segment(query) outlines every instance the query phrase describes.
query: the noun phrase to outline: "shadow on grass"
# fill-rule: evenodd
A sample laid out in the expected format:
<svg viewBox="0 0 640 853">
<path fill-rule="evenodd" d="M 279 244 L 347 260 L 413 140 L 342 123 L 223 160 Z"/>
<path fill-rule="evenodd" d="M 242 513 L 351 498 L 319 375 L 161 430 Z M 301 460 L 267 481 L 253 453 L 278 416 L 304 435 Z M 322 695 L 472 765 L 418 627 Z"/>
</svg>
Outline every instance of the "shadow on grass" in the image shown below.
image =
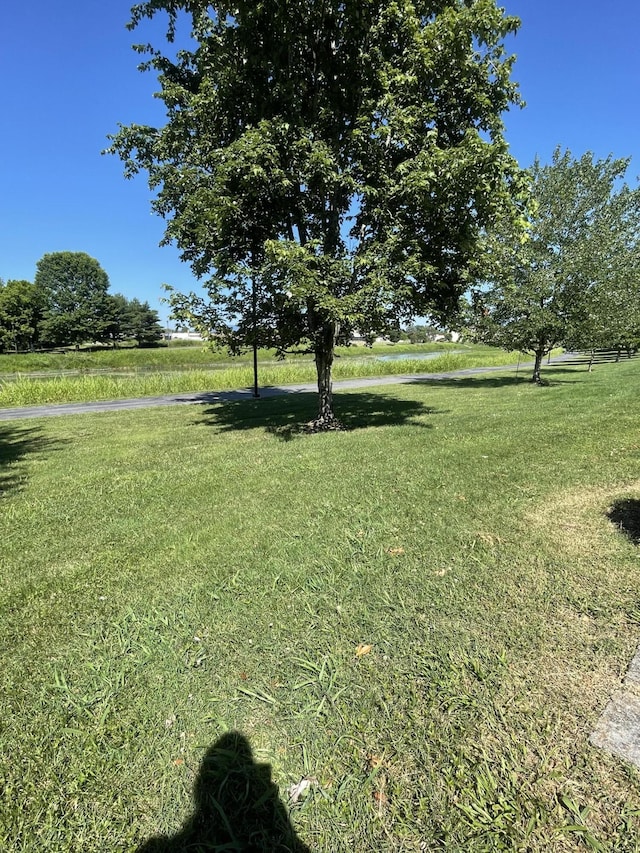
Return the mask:
<svg viewBox="0 0 640 853">
<path fill-rule="evenodd" d="M 17 488 L 23 479 L 15 465 L 25 458 L 28 454 L 39 453 L 46 449 L 51 448 L 60 443 L 44 436 L 39 428 L 17 426 L 6 424 L 0 424 L 0 496 L 7 493 L 10 489 Z"/>
<path fill-rule="evenodd" d="M 226 401 L 204 411 L 207 420 L 198 422 L 209 425 L 221 432 L 261 428 L 283 441 L 289 441 L 297 435 L 305 433 L 306 424 L 317 415 L 317 395 L 311 392 L 254 400 Z M 417 418 L 440 412 L 417 401 L 400 399 L 387 393 L 370 393 L 362 391 L 345 394 L 334 393 L 335 412 L 345 429 L 350 431 L 361 428 L 397 425 L 410 423 L 423 427 L 431 427 Z"/>
<path fill-rule="evenodd" d="M 245 851 L 253 853 L 309 853 L 309 849 L 296 836 L 290 822 L 288 812 L 278 795 L 278 790 L 271 778 L 271 765 L 255 763 L 248 740 L 239 732 L 230 732 L 222 736 L 207 752 L 200 766 L 194 789 L 194 812 L 175 836 L 152 838 L 137 849 L 137 853 L 183 853 L 201 851 Z"/>
<path fill-rule="evenodd" d="M 618 500 L 614 503 L 607 514 L 611 522 L 635 545 L 640 545 L 640 500 L 627 498 Z"/>
<path fill-rule="evenodd" d="M 427 384 L 439 387 L 462 388 L 500 388 L 518 385 L 533 385 L 529 374 L 511 375 L 494 375 L 490 373 L 468 376 L 462 375 L 458 377 L 438 378 L 426 376 L 420 379 L 412 380 L 411 384 Z M 549 370 L 549 377 L 542 373 L 542 386 L 550 385 L 575 384 L 575 380 L 555 378 L 556 370 Z"/>
</svg>

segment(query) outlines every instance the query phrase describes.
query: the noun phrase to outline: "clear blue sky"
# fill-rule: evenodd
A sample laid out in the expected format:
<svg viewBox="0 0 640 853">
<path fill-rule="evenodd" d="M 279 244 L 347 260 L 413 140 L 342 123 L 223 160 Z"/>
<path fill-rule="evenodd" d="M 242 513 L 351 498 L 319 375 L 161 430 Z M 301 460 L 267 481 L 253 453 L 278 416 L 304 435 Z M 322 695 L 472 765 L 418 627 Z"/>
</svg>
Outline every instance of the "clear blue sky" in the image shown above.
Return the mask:
<svg viewBox="0 0 640 853">
<path fill-rule="evenodd" d="M 0 35 L 0 77 L 4 84 L 2 128 L 0 134 L 0 278 L 33 280 L 37 261 L 48 251 L 83 251 L 97 258 L 110 277 L 111 291 L 147 300 L 165 319 L 167 311 L 160 303 L 163 281 L 187 291 L 196 285 L 187 266 L 180 262 L 175 248 L 158 248 L 164 222 L 150 213 L 149 194 L 144 178 L 126 182 L 119 159 L 99 154 L 119 122 L 161 123 L 161 105 L 151 97 L 156 87 L 154 77 L 135 70 L 140 59 L 129 47 L 136 41 L 153 41 L 160 28 L 148 25 L 133 33 L 125 29 L 131 3 L 127 0 L 64 0 L 58 3 L 35 0 L 5 4 Z M 629 177 L 632 181 L 640 171 L 640 113 L 638 108 L 640 77 L 640 3 L 636 0 L 610 0 L 607 5 L 591 0 L 505 0 L 506 10 L 522 19 L 521 31 L 507 45 L 518 57 L 513 73 L 528 107 L 507 114 L 507 138 L 521 165 L 529 165 L 537 153 L 546 162 L 558 143 L 579 155 L 589 149 L 598 156 L 633 156 Z"/>
</svg>

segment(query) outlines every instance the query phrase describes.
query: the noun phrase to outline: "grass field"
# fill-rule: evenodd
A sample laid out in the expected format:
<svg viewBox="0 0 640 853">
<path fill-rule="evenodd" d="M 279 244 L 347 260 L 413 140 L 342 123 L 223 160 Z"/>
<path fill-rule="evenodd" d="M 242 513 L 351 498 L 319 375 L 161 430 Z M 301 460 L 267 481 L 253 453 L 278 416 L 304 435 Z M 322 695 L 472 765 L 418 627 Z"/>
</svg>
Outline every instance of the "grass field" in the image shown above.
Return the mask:
<svg viewBox="0 0 640 853">
<path fill-rule="evenodd" d="M 250 387 L 253 383 L 253 369 L 247 358 L 223 359 L 220 353 L 209 353 L 199 348 L 174 348 L 176 349 L 107 351 L 93 354 L 69 353 L 68 365 L 85 364 L 84 371 L 114 368 L 109 374 L 57 375 L 59 360 L 68 356 L 46 356 L 41 365 L 44 375 L 37 377 L 7 376 L 4 382 L 0 371 L 0 408 L 35 404 L 132 398 L 184 392 L 220 391 Z M 413 373 L 430 373 L 484 365 L 502 365 L 516 363 L 520 356 L 484 346 L 458 347 L 430 360 L 406 359 L 395 361 L 378 360 L 375 356 L 404 353 L 408 356 L 435 351 L 435 344 L 413 347 L 378 347 L 372 350 L 361 347 L 342 348 L 338 351 L 333 371 L 335 380 L 358 377 Z M 263 352 L 259 370 L 260 387 L 316 381 L 316 369 L 311 357 L 289 357 L 282 361 Z M 211 358 L 207 364 L 180 360 L 185 354 L 202 359 Z M 0 368 L 3 363 L 14 366 L 14 356 L 0 357 Z M 112 356 L 121 362 L 116 370 L 110 360 Z"/>
<path fill-rule="evenodd" d="M 348 431 L 305 436 L 295 427 L 316 413 L 313 394 L 215 406 L 110 413 L 0 424 L 0 775 L 0 849 L 10 851 L 136 851 L 177 853 L 186 837 L 194 789 L 203 815 L 203 756 L 231 730 L 242 731 L 265 778 L 267 764 L 284 804 L 291 784 L 310 782 L 290 817 L 297 836 L 312 851 L 634 851 L 640 849 L 640 779 L 637 771 L 589 745 L 588 736 L 628 666 L 640 634 L 640 550 L 607 516 L 617 501 L 640 497 L 638 362 L 599 366 L 593 374 L 564 367 L 549 372 L 550 387 L 539 388 L 499 375 L 338 394 L 337 411 Z M 220 799 L 238 776 L 227 774 L 208 800 L 217 826 L 208 849 L 237 850 L 227 839 L 242 832 Z M 252 849 L 275 850 L 272 836 Z"/>
</svg>

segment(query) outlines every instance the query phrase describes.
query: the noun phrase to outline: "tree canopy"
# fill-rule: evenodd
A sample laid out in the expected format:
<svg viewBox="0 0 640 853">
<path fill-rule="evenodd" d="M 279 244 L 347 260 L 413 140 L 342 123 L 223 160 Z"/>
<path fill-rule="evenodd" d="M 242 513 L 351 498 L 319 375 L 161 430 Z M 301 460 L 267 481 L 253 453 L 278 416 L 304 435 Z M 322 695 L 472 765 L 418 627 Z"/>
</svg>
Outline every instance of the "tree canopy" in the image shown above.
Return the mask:
<svg viewBox="0 0 640 853">
<path fill-rule="evenodd" d="M 10 280 L 4 283 L 0 279 L 0 348 L 17 350 L 34 348 L 38 340 L 39 325 L 42 314 L 42 296 L 39 290 L 33 283 L 23 280 Z"/>
<path fill-rule="evenodd" d="M 101 340 L 105 333 L 105 324 L 108 320 L 107 292 L 109 285 L 108 276 L 96 259 L 83 252 L 62 251 L 44 255 L 37 265 L 35 284 L 42 293 L 44 302 L 44 317 L 42 325 L 42 335 L 45 340 L 56 345 L 72 343 L 77 346 L 88 340 Z"/>
<path fill-rule="evenodd" d="M 532 380 L 540 383 L 540 367 L 543 356 L 556 346 L 587 347 L 626 345 L 640 334 L 640 279 L 638 273 L 640 254 L 640 190 L 632 189 L 622 182 L 630 160 L 609 158 L 597 161 L 590 152 L 577 159 L 557 148 L 550 164 L 542 165 L 537 159 L 530 171 L 532 201 L 527 232 L 524 238 L 507 227 L 494 229 L 488 238 L 494 259 L 494 277 L 475 292 L 475 336 L 488 343 L 536 354 Z"/>
<path fill-rule="evenodd" d="M 136 298 L 127 301 L 124 313 L 124 338 L 131 340 L 135 340 L 139 346 L 152 346 L 162 339 L 163 331 L 159 321 L 158 313 L 150 307 L 147 301 L 142 302 Z"/>
<path fill-rule="evenodd" d="M 152 209 L 167 219 L 165 242 L 174 241 L 208 291 L 208 298 L 173 293 L 173 314 L 235 349 L 258 340 L 280 349 L 308 345 L 315 355 L 320 401 L 317 428 L 335 426 L 331 390 L 331 368 L 335 343 L 356 328 L 365 334 L 379 334 L 418 314 L 444 320 L 483 265 L 480 237 L 484 228 L 498 217 L 510 217 L 523 182 L 503 137 L 502 113 L 519 100 L 502 40 L 519 25 L 491 0 L 299 0 L 228 3 L 199 0 L 150 0 L 132 7 L 131 29 L 162 12 L 168 13 L 167 45 L 137 47 L 149 57 L 142 67 L 158 72 L 159 96 L 166 108 L 166 124 L 159 128 L 136 124 L 120 128 L 109 150 L 124 159 L 126 176 L 146 171 L 154 194 Z M 191 28 L 183 50 L 171 47 L 186 16 Z"/>
</svg>

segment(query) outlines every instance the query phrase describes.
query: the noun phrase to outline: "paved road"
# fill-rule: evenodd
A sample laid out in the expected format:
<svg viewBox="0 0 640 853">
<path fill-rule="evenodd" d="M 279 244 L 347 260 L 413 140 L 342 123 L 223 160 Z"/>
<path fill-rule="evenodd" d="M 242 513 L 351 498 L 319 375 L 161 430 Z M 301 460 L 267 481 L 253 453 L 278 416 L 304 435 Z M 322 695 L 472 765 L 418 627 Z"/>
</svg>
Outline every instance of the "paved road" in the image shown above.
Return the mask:
<svg viewBox="0 0 640 853">
<path fill-rule="evenodd" d="M 151 397 L 80 403 L 63 403 L 0 409 L 0 420 L 8 420 L 135 409 L 182 404 L 205 404 L 253 399 L 251 389 L 245 390 L 210 392 L 191 392 Z M 335 381 L 333 385 L 334 391 L 349 389 L 425 381 L 435 381 L 461 378 L 488 373 L 516 371 L 517 365 L 470 368 L 442 373 L 392 375 Z M 317 392 L 317 387 L 315 383 L 268 387 L 260 390 L 260 395 L 264 398 L 287 394 L 295 394 Z M 567 361 L 576 361 L 576 354 L 566 353 L 552 359 L 552 362 Z M 520 363 L 520 369 L 526 371 L 533 362 Z"/>
</svg>

